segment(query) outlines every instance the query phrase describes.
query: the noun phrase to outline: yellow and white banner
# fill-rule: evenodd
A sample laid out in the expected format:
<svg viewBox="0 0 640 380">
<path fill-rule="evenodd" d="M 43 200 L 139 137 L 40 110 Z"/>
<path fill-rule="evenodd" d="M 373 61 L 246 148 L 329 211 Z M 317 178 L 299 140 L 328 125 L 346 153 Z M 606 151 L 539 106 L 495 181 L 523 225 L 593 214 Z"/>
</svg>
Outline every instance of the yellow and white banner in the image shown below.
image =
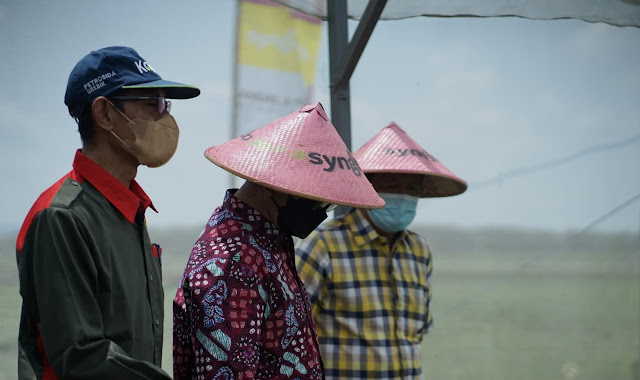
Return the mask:
<svg viewBox="0 0 640 380">
<path fill-rule="evenodd" d="M 312 98 L 317 56 L 321 33 L 321 20 L 304 14 L 267 0 L 238 0 L 237 36 L 233 115 L 235 137 L 259 128 L 272 121 L 296 111 L 304 105 L 316 101 Z"/>
</svg>

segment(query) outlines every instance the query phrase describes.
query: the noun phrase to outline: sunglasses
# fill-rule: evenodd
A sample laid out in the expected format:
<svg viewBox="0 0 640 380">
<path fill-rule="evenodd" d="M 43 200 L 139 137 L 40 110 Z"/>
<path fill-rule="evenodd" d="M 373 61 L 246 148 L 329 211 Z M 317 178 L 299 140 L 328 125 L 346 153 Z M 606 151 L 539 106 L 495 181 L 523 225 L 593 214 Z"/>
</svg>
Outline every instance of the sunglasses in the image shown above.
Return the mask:
<svg viewBox="0 0 640 380">
<path fill-rule="evenodd" d="M 157 110 L 159 114 L 163 114 L 165 112 L 170 112 L 171 108 L 171 102 L 164 97 L 158 97 L 136 96 L 113 96 L 109 98 L 111 99 L 127 101 L 132 101 L 138 100 L 136 101 L 147 100 L 155 100 L 157 104 Z"/>
</svg>

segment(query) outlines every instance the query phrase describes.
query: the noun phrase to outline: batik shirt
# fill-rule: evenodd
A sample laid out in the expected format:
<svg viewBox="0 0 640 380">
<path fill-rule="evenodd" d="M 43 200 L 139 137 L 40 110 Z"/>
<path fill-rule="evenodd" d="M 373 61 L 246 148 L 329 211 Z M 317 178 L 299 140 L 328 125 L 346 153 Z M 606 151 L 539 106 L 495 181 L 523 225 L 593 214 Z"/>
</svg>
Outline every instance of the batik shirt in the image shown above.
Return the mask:
<svg viewBox="0 0 640 380">
<path fill-rule="evenodd" d="M 282 233 L 259 213 L 228 191 L 222 205 L 214 212 L 194 246 L 174 299 L 174 379 L 323 379 L 323 370 L 308 297 L 295 268 L 292 237 Z"/>
<path fill-rule="evenodd" d="M 432 259 L 427 243 L 422 237 L 409 231 L 404 230 L 391 247 L 388 239 L 378 233 L 364 216 L 363 211 L 354 209 L 348 213 L 322 225 L 306 238 L 297 243 L 296 258 L 299 272 L 309 293 L 327 379 L 415 379 L 421 377 L 421 343 L 423 336 L 433 324 L 430 313 Z"/>
</svg>

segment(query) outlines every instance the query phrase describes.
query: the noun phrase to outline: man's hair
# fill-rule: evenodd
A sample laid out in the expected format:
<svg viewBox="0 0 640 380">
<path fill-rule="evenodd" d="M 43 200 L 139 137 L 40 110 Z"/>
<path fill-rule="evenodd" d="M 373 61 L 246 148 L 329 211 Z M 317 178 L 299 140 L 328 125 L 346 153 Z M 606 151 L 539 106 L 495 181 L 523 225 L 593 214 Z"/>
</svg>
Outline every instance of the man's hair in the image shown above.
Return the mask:
<svg viewBox="0 0 640 380">
<path fill-rule="evenodd" d="M 80 135 L 81 141 L 84 145 L 91 145 L 94 143 L 95 133 L 94 129 L 95 125 L 92 115 L 91 104 L 82 114 L 79 118 L 74 118 L 78 126 L 78 131 Z M 122 111 L 124 111 L 122 105 L 122 101 L 115 99 L 109 99 L 113 104 L 116 107 Z M 127 91 L 125 90 L 121 90 L 109 95 L 118 96 L 116 95 L 121 95 Z M 69 111 L 71 115 L 71 110 L 69 110 Z"/>
<path fill-rule="evenodd" d="M 78 131 L 83 145 L 89 145 L 93 144 L 94 136 L 94 124 L 92 116 L 92 112 L 90 110 L 86 110 L 81 117 L 77 118 L 76 121 L 78 125 Z"/>
</svg>

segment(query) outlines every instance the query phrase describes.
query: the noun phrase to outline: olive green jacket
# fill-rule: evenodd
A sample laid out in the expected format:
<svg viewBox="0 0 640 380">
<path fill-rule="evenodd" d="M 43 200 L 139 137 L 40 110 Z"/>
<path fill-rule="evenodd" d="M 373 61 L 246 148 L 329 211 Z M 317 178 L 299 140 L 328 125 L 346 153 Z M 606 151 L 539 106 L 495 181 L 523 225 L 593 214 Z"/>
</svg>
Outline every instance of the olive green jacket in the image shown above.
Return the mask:
<svg viewBox="0 0 640 380">
<path fill-rule="evenodd" d="M 18 373 L 20 379 L 170 379 L 161 368 L 163 329 L 163 296 L 159 247 L 151 245 L 145 223 L 144 211 L 152 203 L 134 180 L 128 189 L 78 150 L 73 170 L 41 195 L 27 216 L 17 241 L 17 258 L 20 282 L 20 291 L 23 301 L 19 335 L 19 354 Z"/>
</svg>

